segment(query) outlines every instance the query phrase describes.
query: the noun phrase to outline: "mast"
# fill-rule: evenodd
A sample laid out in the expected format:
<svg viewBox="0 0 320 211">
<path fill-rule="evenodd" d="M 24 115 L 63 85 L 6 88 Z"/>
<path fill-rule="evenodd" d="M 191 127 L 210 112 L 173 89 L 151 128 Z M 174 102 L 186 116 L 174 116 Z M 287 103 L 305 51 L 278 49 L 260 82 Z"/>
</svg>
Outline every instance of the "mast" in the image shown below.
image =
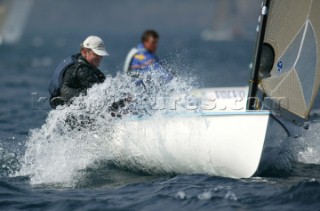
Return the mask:
<svg viewBox="0 0 320 211">
<path fill-rule="evenodd" d="M 256 110 L 256 105 L 255 107 L 256 102 L 256 98 L 259 82 L 260 84 L 259 77 L 259 72 L 261 59 L 262 51 L 264 40 L 266 29 L 268 17 L 269 8 L 270 2 L 272 0 L 263 0 L 263 4 L 260 18 L 260 22 L 258 28 L 258 32 L 255 52 L 254 53 L 254 59 L 252 69 L 252 74 L 249 87 L 248 101 L 247 104 L 247 110 Z"/>
</svg>

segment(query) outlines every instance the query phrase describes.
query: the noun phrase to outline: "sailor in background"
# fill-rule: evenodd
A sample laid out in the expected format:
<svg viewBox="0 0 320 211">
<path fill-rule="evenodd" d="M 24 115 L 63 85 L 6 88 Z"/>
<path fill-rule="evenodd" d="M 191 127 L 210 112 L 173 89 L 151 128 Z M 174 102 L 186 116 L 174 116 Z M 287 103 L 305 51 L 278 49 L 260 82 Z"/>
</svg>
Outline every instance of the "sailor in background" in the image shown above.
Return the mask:
<svg viewBox="0 0 320 211">
<path fill-rule="evenodd" d="M 55 109 L 59 105 L 63 105 L 70 102 L 71 98 L 78 96 L 82 93 L 86 94 L 86 90 L 91 87 L 95 84 L 104 82 L 106 76 L 97 68 L 99 67 L 103 57 L 108 55 L 108 54 L 105 48 L 105 45 L 102 39 L 96 36 L 89 36 L 81 45 L 80 53 L 67 58 L 62 62 L 58 66 L 55 71 L 51 79 L 49 87 L 50 96 L 50 103 L 51 107 Z"/>
<path fill-rule="evenodd" d="M 148 30 L 143 33 L 141 39 L 141 43 L 137 47 L 132 49 L 128 54 L 125 63 L 124 67 L 124 71 L 129 75 L 136 79 L 135 81 L 136 85 L 141 85 L 145 86 L 144 80 L 147 75 L 149 79 L 156 75 L 162 83 L 167 83 L 171 81 L 174 76 L 162 66 L 159 59 L 156 55 L 156 51 L 158 46 L 159 36 L 157 32 L 153 30 Z"/>
</svg>

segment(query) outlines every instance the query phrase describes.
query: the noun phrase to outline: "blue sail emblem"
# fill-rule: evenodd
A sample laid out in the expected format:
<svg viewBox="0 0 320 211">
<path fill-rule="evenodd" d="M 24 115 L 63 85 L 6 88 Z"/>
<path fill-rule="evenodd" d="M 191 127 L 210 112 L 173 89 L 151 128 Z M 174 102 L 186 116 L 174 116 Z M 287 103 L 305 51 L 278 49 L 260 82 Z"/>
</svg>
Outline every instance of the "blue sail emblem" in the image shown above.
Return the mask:
<svg viewBox="0 0 320 211">
<path fill-rule="evenodd" d="M 281 61 L 279 61 L 277 65 L 277 69 L 279 73 L 281 73 L 283 68 L 283 62 Z"/>
</svg>

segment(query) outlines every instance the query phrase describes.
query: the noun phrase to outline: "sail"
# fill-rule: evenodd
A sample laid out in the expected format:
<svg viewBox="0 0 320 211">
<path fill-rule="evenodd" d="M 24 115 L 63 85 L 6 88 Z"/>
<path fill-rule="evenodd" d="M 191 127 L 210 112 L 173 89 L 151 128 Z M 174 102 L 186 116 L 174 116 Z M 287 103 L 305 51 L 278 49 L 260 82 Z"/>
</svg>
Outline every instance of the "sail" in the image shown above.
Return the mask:
<svg viewBox="0 0 320 211">
<path fill-rule="evenodd" d="M 265 94 L 269 98 L 276 102 L 284 109 L 302 118 L 307 118 L 312 108 L 320 86 L 320 0 L 270 0 L 264 2 L 264 6 L 263 10 L 267 17 L 263 38 L 263 42 L 259 76 L 261 81 L 259 87 Z"/>
<path fill-rule="evenodd" d="M 0 0 L 0 44 L 5 43 L 9 44 L 13 44 L 17 43 L 20 39 L 22 37 L 27 20 L 27 19 L 30 14 L 33 4 L 34 0 Z"/>
</svg>

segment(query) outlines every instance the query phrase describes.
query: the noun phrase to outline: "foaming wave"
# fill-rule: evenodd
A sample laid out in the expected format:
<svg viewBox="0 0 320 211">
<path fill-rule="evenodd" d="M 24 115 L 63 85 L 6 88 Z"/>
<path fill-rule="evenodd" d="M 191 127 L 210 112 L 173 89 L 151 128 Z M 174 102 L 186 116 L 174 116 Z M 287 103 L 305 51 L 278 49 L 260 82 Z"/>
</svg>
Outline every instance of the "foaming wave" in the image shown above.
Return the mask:
<svg viewBox="0 0 320 211">
<path fill-rule="evenodd" d="M 23 153 L 23 149 L 21 149 L 22 143 L 15 137 L 8 137 L 10 138 L 0 140 L 0 178 L 2 177 L 6 177 L 12 174 L 18 169 L 19 169 L 19 159 L 22 155 Z"/>
<path fill-rule="evenodd" d="M 96 85 L 89 90 L 87 95 L 75 98 L 73 104 L 68 107 L 59 107 L 49 113 L 45 124 L 39 129 L 31 130 L 29 137 L 26 144 L 26 151 L 21 161 L 21 169 L 14 175 L 19 176 L 29 176 L 31 184 L 36 185 L 40 184 L 55 185 L 71 187 L 77 185 L 77 182 L 85 175 L 85 169 L 92 166 L 101 161 L 119 162 L 120 157 L 118 156 L 123 150 L 116 145 L 117 140 L 114 125 L 122 119 L 112 117 L 110 113 L 110 106 L 112 103 L 122 99 L 129 99 L 132 101 L 117 111 L 117 115 L 127 118 L 148 115 L 158 113 L 165 113 L 166 109 L 154 110 L 156 99 L 167 99 L 168 96 L 177 95 L 185 97 L 192 88 L 192 79 L 187 80 L 177 77 L 169 83 L 163 85 L 159 81 L 148 78 L 147 91 L 142 87 L 135 85 L 130 77 L 118 74 L 114 79 L 110 77 L 102 84 Z M 144 141 L 142 136 L 139 144 L 142 148 Z M 132 152 L 140 154 L 139 150 Z"/>
<path fill-rule="evenodd" d="M 320 118 L 319 112 L 314 112 L 312 115 L 312 121 L 309 126 L 309 129 L 300 141 L 303 148 L 299 150 L 298 157 L 298 161 L 303 163 L 310 164 L 320 164 L 320 138 L 319 134 L 320 128 Z"/>
</svg>

